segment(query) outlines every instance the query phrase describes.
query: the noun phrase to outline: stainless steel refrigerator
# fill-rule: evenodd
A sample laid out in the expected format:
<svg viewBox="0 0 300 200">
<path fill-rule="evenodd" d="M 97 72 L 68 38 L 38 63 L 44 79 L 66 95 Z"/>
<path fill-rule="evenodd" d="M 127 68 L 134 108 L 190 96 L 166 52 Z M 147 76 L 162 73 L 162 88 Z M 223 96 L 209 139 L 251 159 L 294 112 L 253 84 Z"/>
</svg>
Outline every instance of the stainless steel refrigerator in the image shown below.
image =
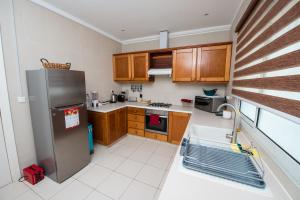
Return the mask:
<svg viewBox="0 0 300 200">
<path fill-rule="evenodd" d="M 32 124 L 38 164 L 45 169 L 46 175 L 55 181 L 60 183 L 70 177 L 84 167 L 90 162 L 90 158 L 88 142 L 87 113 L 85 102 L 86 95 L 85 80 L 85 75 L 83 71 L 61 70 L 51 70 L 42 69 L 26 71 L 28 91 Z"/>
</svg>

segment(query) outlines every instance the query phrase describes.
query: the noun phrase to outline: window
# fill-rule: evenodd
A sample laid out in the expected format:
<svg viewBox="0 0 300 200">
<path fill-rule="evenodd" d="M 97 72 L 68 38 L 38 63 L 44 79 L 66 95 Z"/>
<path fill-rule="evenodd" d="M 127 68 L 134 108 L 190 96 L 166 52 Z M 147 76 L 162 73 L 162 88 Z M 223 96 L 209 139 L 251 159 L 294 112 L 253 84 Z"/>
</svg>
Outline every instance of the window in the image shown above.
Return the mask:
<svg viewBox="0 0 300 200">
<path fill-rule="evenodd" d="M 300 125 L 274 114 L 262 109 L 260 109 L 258 121 L 257 126 L 258 129 L 262 132 L 283 150 L 299 164 L 300 164 L 300 150 L 299 146 L 300 142 Z"/>
<path fill-rule="evenodd" d="M 244 101 L 240 101 L 240 112 L 247 117 L 253 122 L 255 121 L 256 113 L 256 106 L 253 105 Z"/>
</svg>

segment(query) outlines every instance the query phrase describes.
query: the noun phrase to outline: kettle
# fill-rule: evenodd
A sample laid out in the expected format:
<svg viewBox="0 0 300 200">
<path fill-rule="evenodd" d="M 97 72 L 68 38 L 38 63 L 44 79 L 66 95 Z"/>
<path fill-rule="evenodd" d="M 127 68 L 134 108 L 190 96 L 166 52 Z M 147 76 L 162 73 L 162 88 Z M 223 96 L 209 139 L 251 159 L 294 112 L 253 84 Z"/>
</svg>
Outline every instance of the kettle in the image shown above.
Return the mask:
<svg viewBox="0 0 300 200">
<path fill-rule="evenodd" d="M 112 91 L 111 97 L 111 101 L 109 102 L 113 103 L 116 103 L 117 101 L 117 99 L 118 95 L 113 92 L 115 91 Z"/>
</svg>

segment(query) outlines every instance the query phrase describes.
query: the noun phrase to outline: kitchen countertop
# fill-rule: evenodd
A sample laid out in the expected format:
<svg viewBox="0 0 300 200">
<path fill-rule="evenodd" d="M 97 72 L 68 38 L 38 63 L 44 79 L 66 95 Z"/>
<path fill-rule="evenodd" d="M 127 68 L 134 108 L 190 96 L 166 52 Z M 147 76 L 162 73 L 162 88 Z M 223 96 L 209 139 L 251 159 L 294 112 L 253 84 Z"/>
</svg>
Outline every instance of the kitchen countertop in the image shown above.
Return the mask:
<svg viewBox="0 0 300 200">
<path fill-rule="evenodd" d="M 182 162 L 183 157 L 180 154 L 180 146 L 177 151 L 159 198 L 159 200 L 183 200 L 181 199 L 196 200 L 202 199 L 217 200 L 223 199 L 238 200 L 242 199 L 245 200 L 280 200 L 291 199 L 272 172 L 264 162 L 264 168 L 265 172 L 264 179 L 266 183 L 266 188 L 260 189 L 228 180 L 216 177 L 202 173 L 189 170 L 183 167 Z M 183 137 L 187 137 L 192 126 L 196 125 L 220 128 L 227 128 L 232 129 L 233 121 L 224 119 L 213 114 L 196 109 L 193 107 L 178 106 L 174 105 L 168 108 L 154 108 L 141 103 L 133 102 L 128 102 L 124 103 L 117 103 L 104 105 L 97 108 L 88 108 L 88 110 L 105 113 L 128 106 L 133 107 L 144 108 L 180 112 L 191 113 L 191 117 Z M 239 133 L 238 141 L 246 141 L 247 139 L 243 133 Z"/>
<path fill-rule="evenodd" d="M 88 110 L 98 112 L 105 113 L 113 111 L 121 108 L 128 107 L 134 107 L 148 109 L 162 110 L 169 111 L 179 112 L 192 113 L 194 109 L 193 106 L 181 106 L 173 105 L 168 108 L 156 107 L 151 107 L 144 103 L 132 102 L 125 102 L 123 103 L 119 102 L 117 103 L 112 103 L 100 106 L 95 108 L 91 107 L 88 107 Z"/>
</svg>

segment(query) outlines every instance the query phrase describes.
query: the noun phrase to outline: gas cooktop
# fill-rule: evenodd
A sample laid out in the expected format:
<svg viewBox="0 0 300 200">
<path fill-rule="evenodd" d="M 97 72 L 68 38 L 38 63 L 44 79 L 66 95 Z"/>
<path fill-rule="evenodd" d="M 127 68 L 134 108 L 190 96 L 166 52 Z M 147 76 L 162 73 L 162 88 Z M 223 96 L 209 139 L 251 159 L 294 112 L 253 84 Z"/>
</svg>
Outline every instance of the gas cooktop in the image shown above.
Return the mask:
<svg viewBox="0 0 300 200">
<path fill-rule="evenodd" d="M 154 107 L 160 107 L 165 108 L 169 108 L 172 104 L 158 102 L 154 102 L 154 103 L 149 104 L 149 106 Z"/>
</svg>

